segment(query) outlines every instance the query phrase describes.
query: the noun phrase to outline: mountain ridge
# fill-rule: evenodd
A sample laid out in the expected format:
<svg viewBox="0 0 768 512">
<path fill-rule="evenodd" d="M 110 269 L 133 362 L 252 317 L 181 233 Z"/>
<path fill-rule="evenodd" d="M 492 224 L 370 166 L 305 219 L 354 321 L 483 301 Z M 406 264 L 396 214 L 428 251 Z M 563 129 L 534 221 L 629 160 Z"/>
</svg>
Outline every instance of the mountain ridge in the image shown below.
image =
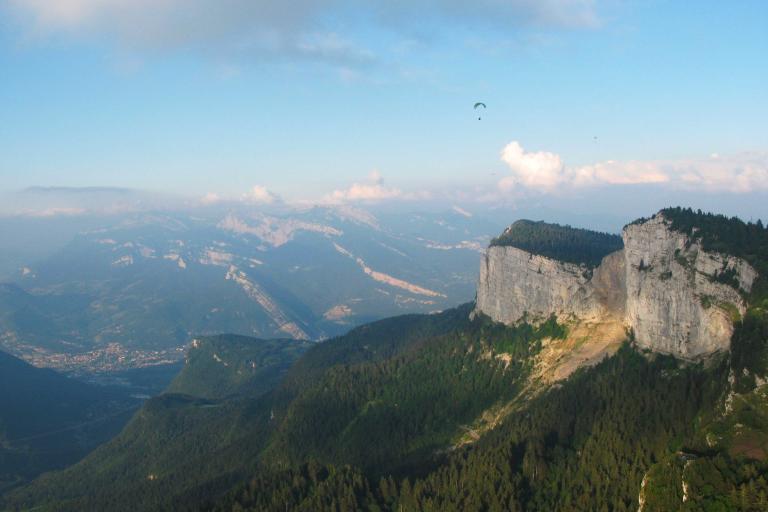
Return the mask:
<svg viewBox="0 0 768 512">
<path fill-rule="evenodd" d="M 395 317 L 367 324 L 307 349 L 271 390 L 209 398 L 170 393 L 149 401 L 122 434 L 71 469 L 47 475 L 7 496 L 3 505 L 9 508 L 144 510 L 405 510 L 636 510 L 640 505 L 645 512 L 729 507 L 736 510 L 764 510 L 768 497 L 768 300 L 752 290 L 740 319 L 734 319 L 730 349 L 687 361 L 644 346 L 619 322 L 605 351 L 584 351 L 598 343 L 600 321 L 530 314 L 508 324 L 496 322 L 471 303 L 436 314 Z M 598 281 L 610 292 L 612 272 L 573 265 L 573 280 Z M 208 351 L 201 360 L 226 375 L 229 370 Z M 591 300 L 612 301 L 592 289 Z"/>
<path fill-rule="evenodd" d="M 758 276 L 757 271 L 745 260 L 736 256 L 705 251 L 700 241 L 673 228 L 673 221 L 662 211 L 653 217 L 627 225 L 623 231 L 623 249 L 603 257 L 600 265 L 592 269 L 514 247 L 491 245 L 482 260 L 476 308 L 498 321 L 513 324 L 527 315 L 544 318 L 554 314 L 563 320 L 573 317 L 595 323 L 621 321 L 633 334 L 639 346 L 689 359 L 708 356 L 717 351 L 728 350 L 735 320 L 746 312 L 747 305 L 741 294 L 749 294 Z M 557 228 L 562 232 L 572 228 Z"/>
<path fill-rule="evenodd" d="M 0 350 L 0 491 L 27 481 L 45 471 L 62 468 L 77 461 L 94 448 L 117 434 L 140 405 L 139 401 L 114 388 L 103 388 L 65 377 L 52 370 L 36 368 Z"/>
</svg>

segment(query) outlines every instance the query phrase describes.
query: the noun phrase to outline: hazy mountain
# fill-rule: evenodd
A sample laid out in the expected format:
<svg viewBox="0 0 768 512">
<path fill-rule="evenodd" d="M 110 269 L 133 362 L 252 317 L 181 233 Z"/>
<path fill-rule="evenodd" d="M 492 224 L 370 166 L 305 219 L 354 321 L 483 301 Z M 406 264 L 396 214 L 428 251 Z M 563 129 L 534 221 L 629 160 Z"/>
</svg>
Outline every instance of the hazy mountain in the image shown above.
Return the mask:
<svg viewBox="0 0 768 512">
<path fill-rule="evenodd" d="M 599 332 L 584 331 L 582 319 L 566 316 L 503 324 L 492 321 L 469 304 L 437 314 L 401 316 L 363 325 L 340 337 L 310 347 L 274 387 L 240 388 L 237 383 L 258 353 L 273 353 L 268 342 L 226 337 L 202 341 L 191 350 L 185 371 L 190 382 L 222 382 L 222 389 L 242 390 L 205 396 L 207 387 L 191 396 L 169 393 L 149 401 L 120 435 L 72 468 L 45 476 L 5 498 L 8 507 L 52 506 L 58 510 L 104 509 L 117 510 L 191 509 L 196 510 L 581 510 L 764 510 L 768 503 L 768 407 L 765 392 L 768 375 L 768 323 L 765 287 L 761 277 L 743 297 L 747 308 L 741 318 L 732 317 L 733 334 L 727 351 L 716 351 L 697 359 L 676 359 L 624 332 L 623 343 L 590 359 L 584 349 L 604 344 Z M 672 270 L 633 268 L 651 280 L 669 280 L 716 254 L 742 259 L 764 272 L 767 231 L 762 226 L 683 210 L 671 210 L 647 223 L 650 227 L 663 221 L 674 237 L 688 236 L 686 250 L 699 250 Z M 524 234 L 540 250 L 546 239 L 560 243 L 565 235 L 587 240 L 595 235 L 546 226 L 547 232 Z M 710 282 L 713 286 L 743 286 L 724 277 Z M 669 256 L 664 246 L 650 249 L 651 259 Z M 589 268 L 548 259 L 550 265 L 583 270 Z M 286 359 L 278 353 L 271 360 L 282 366 Z M 562 372 L 565 359 L 575 363 Z"/>
<path fill-rule="evenodd" d="M 370 212 L 345 206 L 296 209 L 281 205 L 256 209 L 236 203 L 173 213 L 139 213 L 113 216 L 106 225 L 77 232 L 68 243 L 18 268 L 12 283 L 1 288 L 0 297 L 7 304 L 0 312 L 0 338 L 3 348 L 43 365 L 78 371 L 111 371 L 122 367 L 178 360 L 183 354 L 182 346 L 193 336 L 228 332 L 263 337 L 290 337 L 300 339 L 320 339 L 341 333 L 360 323 L 399 313 L 437 311 L 473 298 L 477 271 L 476 259 L 493 231 L 493 224 L 461 209 L 405 215 L 384 212 L 380 218 Z"/>
<path fill-rule="evenodd" d="M 635 509 L 644 474 L 651 469 L 669 480 L 663 461 L 686 457 L 697 460 L 697 479 L 690 482 L 698 504 L 751 485 L 744 495 L 758 505 L 767 469 L 761 459 L 743 455 L 740 429 L 761 433 L 765 398 L 748 386 L 737 394 L 738 409 L 718 420 L 719 400 L 736 390 L 728 385 L 728 373 L 741 369 L 719 358 L 707 366 L 683 364 L 669 357 L 645 358 L 627 345 L 595 368 L 587 368 L 544 394 L 526 387 L 541 341 L 558 334 L 554 323 L 544 331 L 523 326 L 515 330 L 481 319 L 469 321 L 467 307 L 439 315 L 394 318 L 359 328 L 348 335 L 313 347 L 295 366 L 273 393 L 214 401 L 168 394 L 151 400 L 120 436 L 71 469 L 47 476 L 10 496 L 8 504 L 56 504 L 57 510 L 101 509 L 122 510 L 189 509 L 263 510 L 333 510 L 333 505 L 365 510 L 477 510 L 496 507 L 502 510 L 570 510 L 612 503 L 616 509 Z M 669 504 L 665 485 L 648 486 L 648 500 Z M 721 441 L 716 449 L 706 449 L 706 439 L 716 431 Z M 710 490 L 715 482 L 722 490 Z"/>
</svg>

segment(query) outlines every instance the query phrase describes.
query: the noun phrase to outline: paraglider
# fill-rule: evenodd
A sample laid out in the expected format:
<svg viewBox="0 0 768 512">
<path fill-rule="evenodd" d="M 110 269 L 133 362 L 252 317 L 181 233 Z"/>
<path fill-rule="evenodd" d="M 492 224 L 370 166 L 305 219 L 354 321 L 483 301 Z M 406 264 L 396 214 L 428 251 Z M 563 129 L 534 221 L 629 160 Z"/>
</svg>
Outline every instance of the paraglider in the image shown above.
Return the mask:
<svg viewBox="0 0 768 512">
<path fill-rule="evenodd" d="M 486 105 L 482 102 L 476 102 L 474 105 L 474 110 L 476 110 L 480 107 L 482 107 L 484 109 L 486 109 Z M 482 120 L 481 116 L 478 116 L 478 120 Z"/>
</svg>

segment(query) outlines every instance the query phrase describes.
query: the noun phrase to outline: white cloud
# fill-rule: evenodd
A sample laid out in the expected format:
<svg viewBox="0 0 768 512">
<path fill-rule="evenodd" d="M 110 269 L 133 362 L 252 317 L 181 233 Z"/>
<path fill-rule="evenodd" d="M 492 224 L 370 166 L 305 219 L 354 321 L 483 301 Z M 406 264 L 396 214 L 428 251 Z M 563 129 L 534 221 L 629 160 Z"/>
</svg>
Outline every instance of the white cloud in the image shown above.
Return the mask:
<svg viewBox="0 0 768 512">
<path fill-rule="evenodd" d="M 511 174 L 500 179 L 497 187 L 505 193 L 520 187 L 548 192 L 568 187 L 588 187 L 614 185 L 662 184 L 669 187 L 680 189 L 696 189 L 717 192 L 744 193 L 768 189 L 768 153 L 743 153 L 731 156 L 724 156 L 714 153 L 708 158 L 661 161 L 608 161 L 577 167 L 568 167 L 558 154 L 543 151 L 526 152 L 519 142 L 513 141 L 502 150 L 501 159 L 509 167 Z"/>
<path fill-rule="evenodd" d="M 708 190 L 724 190 L 739 193 L 746 193 L 761 190 L 768 190 L 768 153 L 743 153 L 730 156 L 713 154 L 709 159 L 692 160 L 667 164 L 685 187 L 696 188 L 702 188 Z"/>
<path fill-rule="evenodd" d="M 334 191 L 333 196 L 334 199 L 351 201 L 392 199 L 401 196 L 401 190 L 394 188 L 390 188 L 377 183 L 367 184 L 359 184 L 355 183 L 348 189 Z"/>
<path fill-rule="evenodd" d="M 517 183 L 533 188 L 552 189 L 567 180 L 566 170 L 560 157 L 556 154 L 548 152 L 526 152 L 517 141 L 512 141 L 502 151 L 501 158 L 511 169 L 513 176 L 502 179 L 500 186 L 507 189 L 512 187 Z"/>
<path fill-rule="evenodd" d="M 265 204 L 271 204 L 280 199 L 278 196 L 263 186 L 256 185 L 247 193 L 242 196 L 242 200 L 246 202 Z"/>
<path fill-rule="evenodd" d="M 283 202 L 280 196 L 261 185 L 255 185 L 245 193 L 239 195 L 224 195 L 214 192 L 209 192 L 199 199 L 201 205 L 212 205 L 220 203 L 234 203 L 238 202 L 265 205 L 270 205 L 277 202 Z"/>
<path fill-rule="evenodd" d="M 46 217 L 86 215 L 111 215 L 147 211 L 165 211 L 184 206 L 188 202 L 185 197 L 170 194 L 114 187 L 71 187 L 53 186 L 51 187 L 32 187 L 19 191 L 0 194 L 0 216 L 14 215 Z"/>
<path fill-rule="evenodd" d="M 200 200 L 202 204 L 207 205 L 214 204 L 219 202 L 223 199 L 216 193 L 210 192 L 203 196 Z"/>
<path fill-rule="evenodd" d="M 302 38 L 296 43 L 296 48 L 301 56 L 308 59 L 323 61 L 335 61 L 347 65 L 363 65 L 374 61 L 375 57 L 372 52 L 364 48 L 359 47 L 353 43 L 334 32 L 313 34 Z M 352 71 L 347 68 L 342 68 L 347 72 Z"/>
<path fill-rule="evenodd" d="M 132 50 L 190 50 L 202 53 L 224 53 L 228 56 L 255 56 L 324 61 L 347 67 L 368 64 L 375 59 L 371 52 L 354 41 L 354 30 L 363 18 L 371 23 L 370 29 L 381 29 L 394 33 L 410 32 L 416 23 L 420 29 L 436 23 L 447 23 L 452 26 L 467 27 L 486 25 L 499 27 L 501 33 L 513 27 L 525 26 L 568 27 L 591 27 L 599 24 L 594 0 L 478 0 L 471 2 L 460 0 L 400 0 L 356 2 L 351 0 L 292 0 L 289 4 L 276 0 L 8 0 L 4 3 L 39 35 L 105 36 Z"/>
<path fill-rule="evenodd" d="M 18 215 L 22 216 L 39 217 L 73 216 L 83 215 L 89 213 L 85 208 L 67 207 L 54 207 L 40 210 L 33 210 L 29 209 L 18 212 Z"/>
<path fill-rule="evenodd" d="M 575 185 L 584 186 L 604 184 L 615 185 L 625 185 L 669 182 L 671 177 L 654 162 L 631 161 L 625 162 L 608 161 L 576 168 L 569 173 L 569 177 Z"/>
<path fill-rule="evenodd" d="M 600 22 L 594 0 L 475 0 L 471 2 L 464 0 L 387 0 L 378 8 L 383 18 L 400 24 L 413 25 L 415 19 L 420 24 L 435 18 L 448 19 L 463 25 L 473 25 L 477 24 L 494 25 L 505 28 L 524 25 L 549 26 L 574 28 L 598 26 Z"/>
<path fill-rule="evenodd" d="M 407 199 L 412 196 L 409 194 L 405 194 L 399 189 L 386 186 L 379 171 L 375 170 L 369 174 L 367 182 L 361 183 L 355 183 L 345 189 L 336 190 L 325 196 L 323 202 L 331 203 L 335 204 L 349 202 L 375 202 L 383 200 L 398 199 Z"/>
<path fill-rule="evenodd" d="M 299 60 L 325 61 L 345 65 L 361 65 L 373 59 L 372 54 L 331 30 L 322 21 L 322 17 L 328 8 L 340 3 L 336 0 L 292 0 L 289 9 L 284 3 L 273 0 L 9 0 L 9 4 L 27 25 L 38 35 L 104 36 L 133 51 L 162 51 L 189 50 L 218 57 L 255 56 L 269 58 L 277 57 Z"/>
</svg>

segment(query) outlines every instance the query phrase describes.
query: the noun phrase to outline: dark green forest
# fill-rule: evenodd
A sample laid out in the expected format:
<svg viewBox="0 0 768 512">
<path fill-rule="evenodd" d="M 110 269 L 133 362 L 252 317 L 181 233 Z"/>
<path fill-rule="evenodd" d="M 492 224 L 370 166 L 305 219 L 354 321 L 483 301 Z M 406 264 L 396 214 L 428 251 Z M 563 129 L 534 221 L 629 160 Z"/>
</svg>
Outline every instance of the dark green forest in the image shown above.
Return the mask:
<svg viewBox="0 0 768 512">
<path fill-rule="evenodd" d="M 473 303 L 432 315 L 406 315 L 364 325 L 344 335 L 315 345 L 278 346 L 265 340 L 230 337 L 204 338 L 190 353 L 186 367 L 166 393 L 147 402 L 121 434 L 73 467 L 47 475 L 6 495 L 0 509 L 71 510 L 346 511 L 636 511 L 642 502 L 644 511 L 763 511 L 768 509 L 768 315 L 763 296 L 752 294 L 747 313 L 735 323 L 731 351 L 697 363 L 637 350 L 630 335 L 616 354 L 547 388 L 530 381 L 535 357 L 548 340 L 566 337 L 569 329 L 552 317 L 538 324 L 500 325 L 481 315 L 471 315 Z M 705 244 L 730 237 L 731 223 L 716 219 L 704 230 L 690 232 Z M 745 241 L 737 251 L 760 269 L 767 257 L 757 241 Z M 698 213 L 681 211 L 684 218 Z"/>
<path fill-rule="evenodd" d="M 693 240 L 700 242 L 704 250 L 729 254 L 742 258 L 751 264 L 758 272 L 761 277 L 754 285 L 751 300 L 753 304 L 768 298 L 768 280 L 762 276 L 768 276 L 768 227 L 764 226 L 761 220 L 754 222 L 745 222 L 737 217 L 730 217 L 720 214 L 707 213 L 689 208 L 674 207 L 661 210 L 661 214 L 671 222 L 671 228 L 687 235 Z"/>
<path fill-rule="evenodd" d="M 121 390 L 91 385 L 63 376 L 51 370 L 37 368 L 4 352 L 0 352 L 0 492 L 29 480 L 43 472 L 64 467 L 77 461 L 95 447 L 116 435 L 141 403 Z"/>
<path fill-rule="evenodd" d="M 283 510 L 287 503 L 290 510 L 527 510 L 636 510 L 638 493 L 644 473 L 656 462 L 685 447 L 685 440 L 693 436 L 699 416 L 715 405 L 727 375 L 724 361 L 708 370 L 699 366 L 681 367 L 670 357 L 658 357 L 650 361 L 626 345 L 617 355 L 591 370 L 578 372 L 568 383 L 537 398 L 471 447 L 451 452 L 440 466 L 420 476 L 400 478 L 356 470 L 346 466 L 320 466 L 315 461 L 272 475 L 261 474 L 219 503 L 215 510 Z"/>
<path fill-rule="evenodd" d="M 384 472 L 394 476 L 426 473 L 444 460 L 445 451 L 484 410 L 513 399 L 530 368 L 530 360 L 541 338 L 560 332 L 551 321 L 535 328 L 525 325 L 512 329 L 483 318 L 469 319 L 471 304 L 439 314 L 398 317 L 362 326 L 344 336 L 312 347 L 291 369 L 276 389 L 264 395 L 211 400 L 177 394 L 166 394 L 149 401 L 121 435 L 72 468 L 41 478 L 33 485 L 11 494 L 8 502 L 14 506 L 54 503 L 63 510 L 92 509 L 177 508 L 198 503 L 203 496 L 214 497 L 255 473 L 296 466 L 314 458 L 326 464 L 353 464 L 367 472 Z M 508 364 L 494 357 L 501 353 L 512 355 Z"/>
<path fill-rule="evenodd" d="M 184 394 L 204 399 L 219 399 L 237 395 L 259 395 L 272 389 L 290 367 L 313 343 L 307 341 L 288 339 L 278 339 L 264 340 L 230 334 L 225 335 L 200 337 L 194 340 L 187 354 L 184 367 L 167 388 L 166 393 Z"/>
<path fill-rule="evenodd" d="M 541 221 L 519 220 L 514 223 L 499 236 L 491 241 L 491 246 L 512 246 L 532 253 L 567 262 L 594 267 L 599 265 L 603 257 L 623 248 L 623 242 L 619 235 L 598 232 L 574 227 L 548 223 Z"/>
<path fill-rule="evenodd" d="M 496 404 L 515 399 L 541 335 L 560 331 L 552 321 L 540 327 L 508 328 L 485 319 L 467 320 L 468 307 L 422 318 L 432 335 L 393 347 L 388 336 L 398 324 L 388 321 L 367 326 L 345 353 L 352 359 L 333 365 L 324 350 L 335 351 L 334 340 L 312 348 L 273 392 L 249 399 L 206 400 L 171 393 L 150 401 L 121 436 L 72 469 L 41 479 L 33 486 L 12 494 L 7 506 L 49 505 L 42 510 L 394 510 L 636 510 L 640 482 L 649 470 L 661 483 L 665 467 L 683 454 L 695 454 L 702 499 L 734 495 L 747 506 L 721 510 L 760 510 L 768 469 L 760 458 L 746 461 L 728 446 L 709 449 L 701 436 L 710 425 L 728 430 L 712 417 L 728 386 L 728 373 L 757 344 L 764 355 L 766 322 L 743 328 L 733 357 L 692 366 L 669 357 L 641 355 L 629 345 L 593 369 L 581 369 L 566 382 L 523 403 L 498 426 L 472 444 L 451 449 L 465 428 L 473 427 L 473 419 Z M 648 510 L 673 510 L 679 499 L 659 483 L 648 496 Z M 508 368 L 492 357 L 498 351 L 515 354 Z M 308 360 L 319 377 L 304 380 Z M 755 383 L 743 382 L 743 393 L 752 392 Z M 749 424 L 749 410 L 738 421 Z M 419 316 L 406 319 L 417 325 Z"/>
</svg>

